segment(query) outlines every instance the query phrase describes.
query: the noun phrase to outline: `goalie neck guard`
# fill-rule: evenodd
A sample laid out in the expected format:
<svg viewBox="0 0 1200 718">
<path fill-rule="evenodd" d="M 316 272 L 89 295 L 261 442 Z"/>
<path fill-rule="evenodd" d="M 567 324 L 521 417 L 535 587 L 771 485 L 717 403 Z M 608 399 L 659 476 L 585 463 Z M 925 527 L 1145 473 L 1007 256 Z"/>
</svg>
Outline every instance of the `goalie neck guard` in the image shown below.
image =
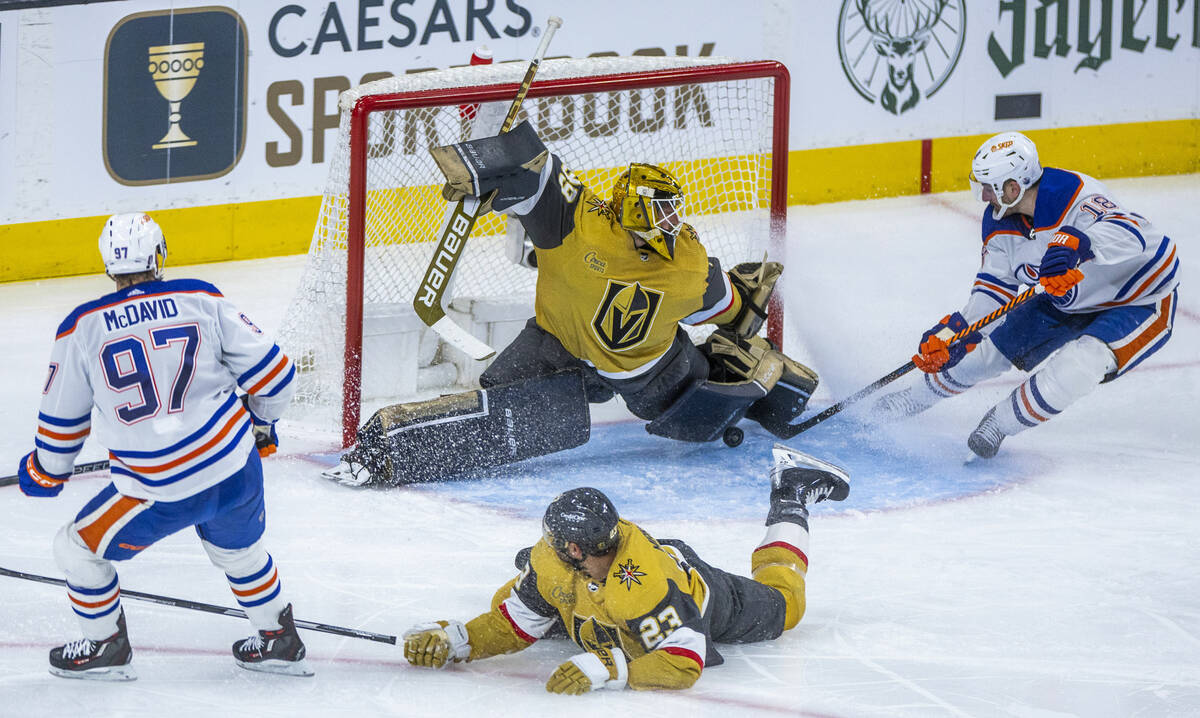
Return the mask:
<svg viewBox="0 0 1200 718">
<path fill-rule="evenodd" d="M 544 540 L 553 548 L 560 559 L 578 569 L 581 561 L 568 554 L 568 544 L 575 543 L 586 556 L 605 555 L 616 547 L 620 539 L 617 510 L 610 500 L 599 490 L 588 487 L 580 487 L 559 494 L 548 506 L 542 524 Z"/>
</svg>

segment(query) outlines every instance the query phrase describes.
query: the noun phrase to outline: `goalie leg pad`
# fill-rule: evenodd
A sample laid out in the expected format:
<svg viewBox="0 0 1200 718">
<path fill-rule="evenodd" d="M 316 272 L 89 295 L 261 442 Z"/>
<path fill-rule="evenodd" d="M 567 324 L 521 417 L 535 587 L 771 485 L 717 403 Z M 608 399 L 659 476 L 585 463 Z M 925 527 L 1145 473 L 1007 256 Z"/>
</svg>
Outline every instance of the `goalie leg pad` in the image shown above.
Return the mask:
<svg viewBox="0 0 1200 718">
<path fill-rule="evenodd" d="M 456 201 L 466 196 L 483 197 L 494 190 L 499 191 L 491 204 L 494 209 L 501 211 L 537 193 L 541 171 L 548 159 L 548 151 L 531 124 L 525 120 L 507 133 L 434 148 L 429 151 L 447 180 L 442 194 L 448 201 Z"/>
<path fill-rule="evenodd" d="M 794 421 L 800 417 L 819 383 L 819 377 L 814 370 L 790 358 L 780 354 L 783 359 L 783 371 L 782 375 L 767 395 L 753 404 L 746 413 L 746 417 L 756 422 L 777 437 L 786 439 L 795 435 L 798 422 Z"/>
<path fill-rule="evenodd" d="M 751 381 L 724 383 L 701 381 L 692 384 L 675 403 L 646 426 L 646 430 L 652 434 L 682 441 L 697 442 L 707 442 L 720 438 L 727 427 L 737 423 L 753 403 L 764 398 L 767 392 L 761 384 Z"/>
<path fill-rule="evenodd" d="M 581 371 L 573 369 L 544 376 L 419 402 L 395 405 L 377 411 L 359 432 L 358 456 L 371 472 L 371 485 L 395 485 L 436 481 L 480 469 L 499 466 L 580 446 L 590 437 L 590 418 Z"/>
</svg>

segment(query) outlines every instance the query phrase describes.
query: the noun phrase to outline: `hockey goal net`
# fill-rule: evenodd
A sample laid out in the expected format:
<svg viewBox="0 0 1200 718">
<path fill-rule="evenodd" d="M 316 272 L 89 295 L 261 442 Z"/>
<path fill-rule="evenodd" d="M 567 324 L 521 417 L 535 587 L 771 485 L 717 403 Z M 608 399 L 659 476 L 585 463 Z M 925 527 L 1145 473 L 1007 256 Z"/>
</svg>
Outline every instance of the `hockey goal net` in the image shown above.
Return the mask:
<svg viewBox="0 0 1200 718">
<path fill-rule="evenodd" d="M 304 274 L 281 331 L 281 344 L 296 361 L 298 389 L 291 416 L 314 426 L 340 427 L 344 445 L 352 442 L 364 408 L 472 384 L 480 369 L 417 321 L 410 305 L 439 236 L 446 204 L 440 193 L 442 179 L 427 149 L 463 140 L 487 115 L 488 102 L 502 114 L 515 95 L 526 64 L 514 62 L 419 73 L 376 81 L 342 93 L 338 137 Z M 547 60 L 542 65 L 517 120 L 530 120 L 550 150 L 602 197 L 608 197 L 615 179 L 632 161 L 659 164 L 674 172 L 685 190 L 687 221 L 695 226 L 710 256 L 718 257 L 725 268 L 776 253 L 785 218 L 789 79 L 785 66 L 773 61 L 737 62 L 715 58 L 603 57 Z M 446 296 L 450 314 L 499 351 L 502 332 L 487 333 L 488 321 L 531 317 L 536 271 L 508 260 L 505 247 L 514 228 L 500 215 L 483 216 L 467 244 Z M 767 329 L 778 344 L 782 307 L 776 307 Z"/>
</svg>

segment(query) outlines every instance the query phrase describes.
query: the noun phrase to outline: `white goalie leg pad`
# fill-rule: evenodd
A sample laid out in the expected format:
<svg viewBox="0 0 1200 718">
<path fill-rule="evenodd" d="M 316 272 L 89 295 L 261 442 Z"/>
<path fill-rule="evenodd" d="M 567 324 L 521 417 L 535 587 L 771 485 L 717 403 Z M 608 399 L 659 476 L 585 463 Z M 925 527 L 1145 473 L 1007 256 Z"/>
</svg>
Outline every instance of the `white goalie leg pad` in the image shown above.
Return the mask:
<svg viewBox="0 0 1200 718">
<path fill-rule="evenodd" d="M 201 543 L 213 564 L 224 571 L 235 598 L 247 615 L 255 629 L 261 631 L 273 631 L 282 627 L 277 618 L 287 604 L 282 595 L 281 586 L 273 560 L 260 540 L 248 547 L 240 549 L 224 549 L 202 539 Z"/>
<path fill-rule="evenodd" d="M 1096 388 L 1105 376 L 1116 369 L 1116 359 L 1110 348 L 1096 337 L 1083 336 L 1065 345 L 1034 374 L 1029 377 L 995 408 L 999 428 L 1008 436 L 1045 422 Z"/>
<path fill-rule="evenodd" d="M 53 552 L 56 564 L 64 575 L 72 608 L 77 615 L 84 637 L 94 641 L 101 641 L 117 632 L 117 623 L 121 613 L 119 594 L 120 590 L 116 572 L 111 562 L 94 554 L 82 541 L 71 522 L 62 527 L 53 540 Z"/>
</svg>

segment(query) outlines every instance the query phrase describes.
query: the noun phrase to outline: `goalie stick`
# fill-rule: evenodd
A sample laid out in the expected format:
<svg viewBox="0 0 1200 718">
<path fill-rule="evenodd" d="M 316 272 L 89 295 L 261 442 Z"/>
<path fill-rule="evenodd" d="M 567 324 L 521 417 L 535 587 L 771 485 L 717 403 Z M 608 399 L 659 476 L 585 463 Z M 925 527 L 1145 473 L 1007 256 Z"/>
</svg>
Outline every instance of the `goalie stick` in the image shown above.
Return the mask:
<svg viewBox="0 0 1200 718">
<path fill-rule="evenodd" d="M 442 224 L 441 236 L 413 301 L 414 309 L 419 318 L 450 344 L 476 360 L 483 360 L 494 356 L 495 350 L 452 321 L 444 312 L 443 296 L 449 284 L 466 242 L 478 218 L 481 208 L 490 202 L 490 196 L 483 201 L 478 198 L 464 198 L 449 207 Z M 562 23 L 560 18 L 553 16 L 548 19 L 545 31 L 501 127 L 500 133 L 508 132 L 512 126 L 553 36 Z"/>
<path fill-rule="evenodd" d="M 916 368 L 912 360 L 901 366 L 850 396 L 797 425 L 792 433 L 786 438 L 790 438 L 823 422 L 872 393 Z M 976 321 L 961 331 L 946 339 L 948 345 L 953 344 L 966 336 L 995 321 L 1043 290 L 1040 284 L 1027 289 L 1004 305 Z"/>
<path fill-rule="evenodd" d="M 101 460 L 101 461 L 81 463 L 75 466 L 71 472 L 73 476 L 86 473 L 108 469 L 110 464 L 109 460 Z M 0 487 L 17 484 L 19 481 L 19 475 L 15 474 L 10 476 L 0 477 Z"/>
<path fill-rule="evenodd" d="M 200 602 L 133 591 L 122 588 L 119 596 L 167 606 L 177 607 L 240 618 L 246 618 L 247 614 L 240 609 L 224 607 Z M 395 645 L 398 640 L 395 636 L 296 619 L 295 626 L 299 628 Z M 21 572 L 0 567 L 0 575 L 59 586 L 66 586 L 66 580 Z"/>
</svg>

